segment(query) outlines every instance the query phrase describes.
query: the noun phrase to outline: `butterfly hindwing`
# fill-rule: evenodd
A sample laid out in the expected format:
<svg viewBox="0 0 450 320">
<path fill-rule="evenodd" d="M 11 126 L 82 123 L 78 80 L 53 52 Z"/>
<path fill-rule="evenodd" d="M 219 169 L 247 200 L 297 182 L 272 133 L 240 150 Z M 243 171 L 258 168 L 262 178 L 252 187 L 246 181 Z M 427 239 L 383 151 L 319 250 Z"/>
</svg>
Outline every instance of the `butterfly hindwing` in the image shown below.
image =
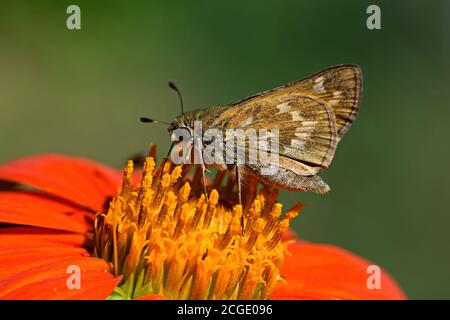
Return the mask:
<svg viewBox="0 0 450 320">
<path fill-rule="evenodd" d="M 322 193 L 326 193 L 331 189 L 319 176 L 315 175 L 308 176 L 298 175 L 293 172 L 287 168 L 282 166 L 277 166 L 277 174 L 267 176 L 261 175 L 260 171 L 260 167 L 252 165 L 248 165 L 246 168 L 245 174 L 250 174 L 256 176 L 264 182 L 271 185 L 273 184 L 284 189 L 289 190 L 297 191 Z"/>
</svg>

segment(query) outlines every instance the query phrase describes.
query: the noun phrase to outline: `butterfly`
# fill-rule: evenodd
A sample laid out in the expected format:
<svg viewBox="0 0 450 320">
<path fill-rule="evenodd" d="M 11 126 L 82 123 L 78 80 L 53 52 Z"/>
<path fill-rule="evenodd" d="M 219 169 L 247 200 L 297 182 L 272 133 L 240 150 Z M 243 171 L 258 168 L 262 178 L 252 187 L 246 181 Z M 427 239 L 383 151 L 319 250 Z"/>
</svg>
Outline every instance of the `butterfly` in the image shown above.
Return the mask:
<svg viewBox="0 0 450 320">
<path fill-rule="evenodd" d="M 203 185 L 205 189 L 205 173 L 206 163 L 211 163 L 211 156 L 207 160 L 203 152 L 214 140 L 214 145 L 226 153 L 237 150 L 236 144 L 231 144 L 231 148 L 225 147 L 229 142 L 247 131 L 252 130 L 266 133 L 252 140 L 247 137 L 248 149 L 276 156 L 278 161 L 271 161 L 270 166 L 275 174 L 267 174 L 267 166 L 262 164 L 257 160 L 252 162 L 238 161 L 236 156 L 231 158 L 231 163 L 212 163 L 220 170 L 231 170 L 235 172 L 238 187 L 239 199 L 241 199 L 241 184 L 247 175 L 252 175 L 264 184 L 287 190 L 326 193 L 331 189 L 318 174 L 330 166 L 339 142 L 348 131 L 357 117 L 360 105 L 362 92 L 362 71 L 358 65 L 337 65 L 314 74 L 302 80 L 293 82 L 246 98 L 226 106 L 219 106 L 188 112 L 184 112 L 168 125 L 168 131 L 173 136 L 179 136 L 172 139 L 178 144 L 182 141 L 196 144 L 199 148 L 197 153 L 203 173 Z M 269 149 L 267 141 L 261 141 L 268 136 L 267 132 L 277 132 L 277 140 L 274 144 L 275 148 Z M 222 135 L 213 139 L 205 133 L 212 130 L 216 132 L 227 132 L 239 130 L 237 135 Z M 168 84 L 178 92 L 182 104 L 181 94 L 173 83 Z M 147 118 L 140 118 L 145 122 L 155 122 Z M 196 124 L 200 124 L 200 132 L 196 133 Z M 179 148 L 170 154 L 175 155 L 180 152 Z M 195 153 L 192 148 L 185 155 Z M 186 132 L 180 136 L 180 132 Z"/>
</svg>

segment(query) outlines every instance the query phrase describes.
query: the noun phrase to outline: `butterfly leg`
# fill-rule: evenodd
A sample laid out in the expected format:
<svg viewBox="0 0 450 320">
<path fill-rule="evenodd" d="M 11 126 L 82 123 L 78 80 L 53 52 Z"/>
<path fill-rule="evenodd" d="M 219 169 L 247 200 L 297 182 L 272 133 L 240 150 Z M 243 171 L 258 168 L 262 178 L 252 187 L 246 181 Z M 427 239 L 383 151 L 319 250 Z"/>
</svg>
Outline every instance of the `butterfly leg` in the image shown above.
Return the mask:
<svg viewBox="0 0 450 320">
<path fill-rule="evenodd" d="M 206 169 L 204 160 L 203 155 L 203 143 L 201 139 L 198 140 L 195 140 L 193 152 L 194 152 L 198 155 L 197 156 L 200 161 L 201 169 L 201 174 L 203 190 L 205 197 L 206 202 L 208 199 L 206 184 L 206 180 L 205 173 Z M 196 158 L 194 155 L 194 159 Z"/>
<path fill-rule="evenodd" d="M 241 175 L 239 167 L 239 165 L 236 165 L 235 168 L 236 179 L 237 183 L 238 193 L 239 204 L 242 206 L 242 194 Z M 241 218 L 241 224 L 242 232 L 242 236 L 244 236 L 244 213 L 242 213 Z"/>
<path fill-rule="evenodd" d="M 205 200 L 208 200 L 208 198 L 206 186 L 206 179 L 205 174 L 206 168 L 204 163 L 203 161 L 201 165 L 202 175 L 202 179 L 203 191 L 205 196 Z"/>
</svg>

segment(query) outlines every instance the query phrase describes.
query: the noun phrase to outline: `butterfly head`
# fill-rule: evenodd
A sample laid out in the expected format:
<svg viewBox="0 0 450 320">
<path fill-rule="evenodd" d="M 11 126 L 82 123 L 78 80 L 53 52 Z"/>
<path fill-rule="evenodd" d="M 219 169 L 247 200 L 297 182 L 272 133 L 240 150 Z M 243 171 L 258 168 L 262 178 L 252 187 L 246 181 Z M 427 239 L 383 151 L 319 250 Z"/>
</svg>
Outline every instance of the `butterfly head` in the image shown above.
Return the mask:
<svg viewBox="0 0 450 320">
<path fill-rule="evenodd" d="M 193 135 L 194 127 L 194 121 L 192 113 L 183 113 L 168 124 L 167 130 L 171 136 L 171 140 L 176 143 L 184 139 L 179 137 L 185 137 Z"/>
</svg>

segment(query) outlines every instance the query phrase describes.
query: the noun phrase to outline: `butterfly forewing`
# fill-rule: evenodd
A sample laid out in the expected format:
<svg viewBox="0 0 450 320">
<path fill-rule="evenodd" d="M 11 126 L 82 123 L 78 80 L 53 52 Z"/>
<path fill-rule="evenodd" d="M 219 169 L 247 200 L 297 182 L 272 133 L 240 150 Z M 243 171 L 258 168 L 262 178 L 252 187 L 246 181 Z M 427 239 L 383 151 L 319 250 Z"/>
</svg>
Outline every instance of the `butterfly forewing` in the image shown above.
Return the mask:
<svg viewBox="0 0 450 320">
<path fill-rule="evenodd" d="M 301 94 L 313 97 L 327 103 L 332 109 L 336 117 L 336 127 L 339 139 L 348 131 L 356 117 L 358 112 L 361 99 L 362 85 L 362 73 L 359 67 L 355 65 L 339 65 L 314 74 L 303 80 L 293 82 L 278 88 L 264 92 L 260 94 L 246 98 L 233 105 L 244 107 L 252 101 L 257 100 L 272 98 L 279 95 Z"/>
<path fill-rule="evenodd" d="M 276 148 L 281 156 L 302 162 L 310 167 L 316 167 L 315 172 L 329 165 L 333 157 L 337 141 L 337 134 L 335 126 L 335 117 L 330 107 L 323 102 L 312 97 L 296 94 L 285 95 L 268 97 L 257 101 L 250 101 L 244 106 L 235 106 L 228 109 L 219 116 L 216 121 L 222 122 L 227 119 L 225 128 L 240 128 L 244 130 L 253 129 L 260 133 L 258 138 L 267 140 L 267 135 L 261 135 L 262 129 L 272 132 L 274 128 L 278 130 L 278 144 Z M 247 146 L 251 148 L 257 148 L 263 144 L 259 143 Z"/>
</svg>

